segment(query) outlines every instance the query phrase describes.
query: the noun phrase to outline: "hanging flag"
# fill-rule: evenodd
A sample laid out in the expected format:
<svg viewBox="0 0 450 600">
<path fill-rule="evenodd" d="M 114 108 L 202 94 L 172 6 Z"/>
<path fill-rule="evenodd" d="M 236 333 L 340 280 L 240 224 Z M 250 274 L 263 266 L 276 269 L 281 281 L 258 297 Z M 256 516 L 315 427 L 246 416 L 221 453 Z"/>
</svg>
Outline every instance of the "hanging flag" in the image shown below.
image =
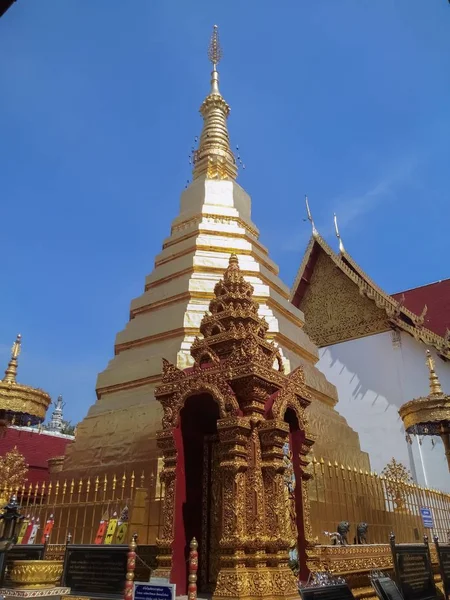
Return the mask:
<svg viewBox="0 0 450 600">
<path fill-rule="evenodd" d="M 118 521 L 116 512 L 114 512 L 113 517 L 109 522 L 106 534 L 104 541 L 104 544 L 111 544 L 113 540 L 117 525 Z"/>
<path fill-rule="evenodd" d="M 109 515 L 107 510 L 106 510 L 101 519 L 99 525 L 95 538 L 94 544 L 99 545 L 103 543 L 103 539 L 107 530 L 109 519 Z"/>
<path fill-rule="evenodd" d="M 119 544 L 123 544 L 125 542 L 128 526 L 129 510 L 127 506 L 122 510 L 117 526 L 115 543 Z"/>
<path fill-rule="evenodd" d="M 54 518 L 52 513 L 49 518 L 46 522 L 41 539 L 41 544 L 45 544 L 47 536 L 50 538 L 54 523 Z"/>
<path fill-rule="evenodd" d="M 24 535 L 22 539 L 22 544 L 28 544 L 29 539 L 33 528 L 34 526 L 34 517 L 32 517 L 30 521 L 29 521 Z"/>
<path fill-rule="evenodd" d="M 34 523 L 32 528 L 31 531 L 30 536 L 27 542 L 28 545 L 34 544 L 36 539 L 37 533 L 39 529 L 40 525 L 39 520 L 39 516 Z"/>
<path fill-rule="evenodd" d="M 28 514 L 22 523 L 19 533 L 18 537 L 17 544 L 22 544 L 23 539 L 26 533 L 27 528 L 29 523 L 30 516 Z"/>
</svg>

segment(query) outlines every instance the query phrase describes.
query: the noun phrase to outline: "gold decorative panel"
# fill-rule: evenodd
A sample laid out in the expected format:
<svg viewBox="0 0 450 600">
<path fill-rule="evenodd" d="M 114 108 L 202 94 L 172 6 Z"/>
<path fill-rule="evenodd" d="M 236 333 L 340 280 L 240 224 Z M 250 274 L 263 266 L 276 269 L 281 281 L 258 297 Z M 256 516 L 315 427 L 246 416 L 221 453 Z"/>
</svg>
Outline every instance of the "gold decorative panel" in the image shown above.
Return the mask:
<svg viewBox="0 0 450 600">
<path fill-rule="evenodd" d="M 300 305 L 305 317 L 305 330 L 314 342 L 321 347 L 385 331 L 390 330 L 385 311 L 380 309 L 368 298 L 361 296 L 358 288 L 333 262 L 324 252 L 320 250 L 310 281 Z"/>
</svg>

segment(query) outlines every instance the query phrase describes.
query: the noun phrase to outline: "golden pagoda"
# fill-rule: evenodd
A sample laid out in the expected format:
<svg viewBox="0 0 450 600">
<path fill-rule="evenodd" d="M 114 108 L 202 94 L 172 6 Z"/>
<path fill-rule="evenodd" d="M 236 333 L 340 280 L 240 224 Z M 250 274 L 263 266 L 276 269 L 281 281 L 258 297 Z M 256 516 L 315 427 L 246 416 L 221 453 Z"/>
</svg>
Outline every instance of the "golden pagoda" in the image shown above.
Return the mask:
<svg viewBox="0 0 450 600">
<path fill-rule="evenodd" d="M 67 450 L 63 469 L 66 476 L 93 473 L 99 469 L 111 472 L 118 469 L 156 475 L 161 468 L 160 453 L 155 443 L 163 415 L 159 403 L 155 401 L 155 389 L 161 382 L 163 356 L 182 370 L 194 363 L 189 350 L 199 332 L 201 320 L 208 309 L 215 286 L 227 268 L 230 253 L 237 254 L 242 273 L 254 288 L 254 296 L 259 305 L 259 313 L 268 323 L 267 337 L 279 347 L 281 361 L 287 374 L 302 365 L 312 401 L 309 411 L 312 432 L 318 438 L 315 447 L 318 456 L 366 470 L 370 468 L 368 456 L 360 448 L 358 435 L 335 409 L 337 398 L 336 390 L 315 366 L 319 359 L 317 348 L 304 331 L 304 315 L 289 300 L 289 289 L 278 276 L 279 269 L 259 240 L 259 231 L 251 219 L 251 199 L 237 181 L 237 164 L 230 147 L 227 120 L 230 109 L 220 90 L 218 66 L 221 54 L 217 28 L 214 28 L 208 55 L 212 65 L 210 89 L 200 109 L 203 120 L 203 129 L 194 156 L 193 181 L 181 195 L 179 215 L 173 220 L 169 237 L 164 241 L 162 251 L 156 258 L 153 272 L 146 277 L 144 293 L 132 301 L 129 322 L 116 336 L 114 356 L 105 370 L 98 375 L 96 388 L 97 400 L 78 427 L 76 440 Z"/>
<path fill-rule="evenodd" d="M 438 376 L 436 373 L 434 361 L 430 351 L 426 350 L 426 362 L 429 372 L 430 391 L 427 396 L 411 400 L 400 407 L 399 414 L 402 419 L 407 434 L 440 436 L 444 445 L 447 462 L 450 472 L 450 396 L 443 392 Z"/>
<path fill-rule="evenodd" d="M 19 333 L 12 347 L 10 360 L 6 369 L 4 378 L 0 382 L 0 431 L 4 432 L 7 426 L 11 424 L 29 426 L 37 425 L 43 422 L 45 418 L 46 412 L 51 401 L 50 397 L 45 391 L 28 386 L 17 382 L 18 357 L 21 350 L 21 336 Z"/>
</svg>

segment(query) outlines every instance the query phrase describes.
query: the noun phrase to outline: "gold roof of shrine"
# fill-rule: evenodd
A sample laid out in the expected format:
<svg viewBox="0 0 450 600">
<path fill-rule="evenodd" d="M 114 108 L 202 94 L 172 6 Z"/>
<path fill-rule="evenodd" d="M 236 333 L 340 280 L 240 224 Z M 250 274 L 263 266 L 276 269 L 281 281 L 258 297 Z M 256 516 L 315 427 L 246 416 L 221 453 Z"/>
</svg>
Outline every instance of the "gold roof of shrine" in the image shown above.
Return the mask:
<svg viewBox="0 0 450 600">
<path fill-rule="evenodd" d="M 21 350 L 21 335 L 19 334 L 14 343 L 11 352 L 11 357 L 5 372 L 5 376 L 0 382 L 0 419 L 11 424 L 24 425 L 35 425 L 43 421 L 51 401 L 50 395 L 40 389 L 31 387 L 17 382 L 18 357 Z"/>
<path fill-rule="evenodd" d="M 427 357 L 426 361 L 429 371 L 430 392 L 427 396 L 411 400 L 400 407 L 399 414 L 404 424 L 405 430 L 409 433 L 416 433 L 422 435 L 438 435 L 448 429 L 450 422 L 450 396 L 443 392 L 439 379 L 436 373 L 434 361 L 429 350 L 425 353 Z"/>
<path fill-rule="evenodd" d="M 321 250 L 328 257 L 345 277 L 355 285 L 360 296 L 368 299 L 379 309 L 385 313 L 387 323 L 390 328 L 404 331 L 422 343 L 435 349 L 439 355 L 446 359 L 450 359 L 450 340 L 442 337 L 424 326 L 426 307 L 420 316 L 416 314 L 406 308 L 401 301 L 395 299 L 380 288 L 373 281 L 345 250 L 335 222 L 337 236 L 339 240 L 340 252 L 336 253 L 319 234 L 313 223 L 313 232 L 306 250 L 291 291 L 290 299 L 297 307 L 301 308 L 299 299 L 302 285 L 308 285 L 315 265 L 311 265 L 314 254 Z M 342 338 L 331 343 L 337 343 L 351 338 Z M 308 206 L 308 218 L 312 221 L 311 215 Z M 320 345 L 330 345 L 330 343 L 320 344 L 316 341 Z"/>
</svg>

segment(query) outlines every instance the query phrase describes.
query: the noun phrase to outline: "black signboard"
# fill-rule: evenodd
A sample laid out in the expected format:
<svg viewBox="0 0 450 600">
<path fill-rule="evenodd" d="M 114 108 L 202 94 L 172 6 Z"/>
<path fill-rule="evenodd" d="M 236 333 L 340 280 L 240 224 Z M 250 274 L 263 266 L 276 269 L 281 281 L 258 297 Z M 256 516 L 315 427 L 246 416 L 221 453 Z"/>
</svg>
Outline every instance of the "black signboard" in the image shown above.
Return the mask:
<svg viewBox="0 0 450 600">
<path fill-rule="evenodd" d="M 62 580 L 62 586 L 71 588 L 71 594 L 77 596 L 85 596 L 91 598 L 119 599 L 123 598 L 127 569 L 127 554 L 129 550 L 128 545 L 67 545 L 66 550 Z"/>
<path fill-rule="evenodd" d="M 420 544 L 395 544 L 395 539 L 391 538 L 391 546 L 397 583 L 401 593 L 406 600 L 435 600 L 437 596 L 429 550 L 428 543 Z"/>
<path fill-rule="evenodd" d="M 301 588 L 300 592 L 302 600 L 354 600 L 354 597 L 348 585 L 346 584 L 339 584 L 335 585 L 328 585 L 322 586 Z"/>
<path fill-rule="evenodd" d="M 394 581 L 389 577 L 378 577 L 372 579 L 372 583 L 375 590 L 380 600 L 403 600 L 398 588 Z"/>
<path fill-rule="evenodd" d="M 450 597 L 450 545 L 448 544 L 443 545 L 439 544 L 437 538 L 435 538 L 435 542 L 437 553 L 440 571 L 444 589 L 445 597 L 448 598 Z"/>
<path fill-rule="evenodd" d="M 10 582 L 7 571 L 12 567 L 12 561 L 19 560 L 41 560 L 44 558 L 45 550 L 45 545 L 20 545 L 20 544 L 12 547 L 9 551 L 0 553 L 0 585 L 8 585 Z"/>
</svg>

